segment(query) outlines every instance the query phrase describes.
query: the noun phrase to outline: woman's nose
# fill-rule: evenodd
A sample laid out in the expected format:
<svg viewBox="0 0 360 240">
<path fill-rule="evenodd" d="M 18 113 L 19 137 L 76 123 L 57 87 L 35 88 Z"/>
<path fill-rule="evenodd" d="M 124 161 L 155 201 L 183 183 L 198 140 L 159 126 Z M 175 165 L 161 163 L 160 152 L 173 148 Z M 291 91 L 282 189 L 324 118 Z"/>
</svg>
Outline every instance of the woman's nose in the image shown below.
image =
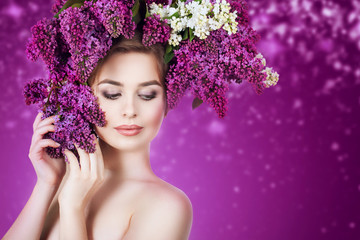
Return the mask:
<svg viewBox="0 0 360 240">
<path fill-rule="evenodd" d="M 121 110 L 124 117 L 133 117 L 137 116 L 135 102 L 133 98 L 132 97 L 128 97 L 127 99 L 126 97 L 125 103 L 123 105 Z"/>
</svg>

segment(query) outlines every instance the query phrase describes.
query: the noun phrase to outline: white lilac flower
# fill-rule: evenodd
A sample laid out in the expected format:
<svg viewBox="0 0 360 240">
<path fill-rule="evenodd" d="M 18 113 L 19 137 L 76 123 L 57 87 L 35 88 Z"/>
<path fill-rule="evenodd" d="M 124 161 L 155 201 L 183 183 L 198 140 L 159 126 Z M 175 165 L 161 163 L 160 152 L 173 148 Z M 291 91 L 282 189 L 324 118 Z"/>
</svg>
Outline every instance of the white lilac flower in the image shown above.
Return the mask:
<svg viewBox="0 0 360 240">
<path fill-rule="evenodd" d="M 169 6 L 167 6 L 165 10 L 166 11 L 164 11 L 166 16 L 171 16 L 178 11 L 177 9 Z M 181 13 L 180 11 L 180 15 L 181 17 Z"/>
<path fill-rule="evenodd" d="M 162 4 L 151 3 L 149 7 L 150 7 L 149 12 L 152 15 L 158 14 L 162 18 L 167 17 L 165 16 L 164 15 L 164 9 L 162 5 Z"/>
<path fill-rule="evenodd" d="M 179 2 L 178 5 L 179 5 L 178 7 L 178 11 L 180 15 L 180 17 L 184 17 L 189 15 L 189 11 L 188 10 L 185 6 L 185 3 L 183 2 Z"/>
<path fill-rule="evenodd" d="M 266 60 L 261 53 L 258 53 L 255 58 L 257 58 L 261 59 L 262 64 L 265 66 L 266 66 Z"/>
<path fill-rule="evenodd" d="M 186 4 L 185 2 L 179 1 L 176 8 L 168 6 L 162 7 L 164 5 L 152 3 L 149 10 L 150 14 L 159 14 L 162 19 L 172 16 L 175 12 L 179 13 L 179 17 L 174 16 L 168 21 L 172 29 L 172 36 L 169 40 L 172 45 L 177 44 L 182 32 L 187 28 L 193 29 L 194 35 L 201 39 L 205 39 L 210 35 L 210 31 L 218 30 L 222 27 L 230 35 L 237 32 L 237 28 L 238 22 L 236 22 L 237 12 L 230 13 L 230 4 L 224 0 L 217 0 L 214 5 L 208 0 L 202 0 L 201 2 L 193 1 Z M 212 16 L 208 15 L 213 12 Z"/>
<path fill-rule="evenodd" d="M 170 21 L 170 25 L 173 31 L 176 32 L 180 32 L 186 28 L 185 22 L 180 19 L 181 18 L 172 17 L 172 19 Z"/>
<path fill-rule="evenodd" d="M 274 69 L 267 67 L 266 68 L 266 69 L 262 71 L 265 72 L 266 72 L 267 76 L 266 81 L 264 81 L 265 84 L 267 88 L 272 87 L 270 86 L 275 86 L 277 83 L 279 79 L 279 74 L 276 72 L 272 70 Z"/>
<path fill-rule="evenodd" d="M 175 46 L 179 45 L 180 41 L 182 40 L 182 36 L 177 34 L 171 33 L 169 41 L 169 44 Z"/>
</svg>

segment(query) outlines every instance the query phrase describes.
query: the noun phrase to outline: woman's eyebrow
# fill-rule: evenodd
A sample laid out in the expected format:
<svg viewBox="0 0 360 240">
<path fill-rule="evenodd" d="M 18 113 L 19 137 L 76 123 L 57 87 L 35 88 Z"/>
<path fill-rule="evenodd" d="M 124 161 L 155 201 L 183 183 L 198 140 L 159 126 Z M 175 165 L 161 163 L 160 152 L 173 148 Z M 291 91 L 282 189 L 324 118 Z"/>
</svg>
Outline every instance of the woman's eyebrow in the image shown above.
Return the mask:
<svg viewBox="0 0 360 240">
<path fill-rule="evenodd" d="M 98 85 L 107 83 L 110 84 L 117 86 L 119 86 L 123 87 L 124 85 L 123 83 L 113 80 L 109 79 L 106 79 L 102 80 L 102 81 L 98 83 Z M 141 87 L 152 85 L 157 85 L 161 87 L 161 85 L 158 81 L 154 80 L 149 80 L 151 81 L 144 82 L 139 84 L 140 88 Z"/>
</svg>

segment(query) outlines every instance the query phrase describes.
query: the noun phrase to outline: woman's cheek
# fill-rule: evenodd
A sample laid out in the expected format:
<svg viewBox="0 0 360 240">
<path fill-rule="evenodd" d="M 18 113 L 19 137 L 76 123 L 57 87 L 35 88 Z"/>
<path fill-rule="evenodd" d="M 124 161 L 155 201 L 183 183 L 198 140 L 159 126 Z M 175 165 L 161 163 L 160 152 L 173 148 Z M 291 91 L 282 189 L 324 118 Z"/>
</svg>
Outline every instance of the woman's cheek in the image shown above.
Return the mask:
<svg viewBox="0 0 360 240">
<path fill-rule="evenodd" d="M 156 106 L 155 106 L 152 108 L 148 108 L 149 112 L 148 111 L 148 116 L 151 116 L 151 119 L 150 117 L 148 118 L 153 129 L 156 133 L 156 135 L 161 126 L 163 120 L 164 114 L 164 109 L 165 105 L 161 102 L 157 102 Z"/>
</svg>

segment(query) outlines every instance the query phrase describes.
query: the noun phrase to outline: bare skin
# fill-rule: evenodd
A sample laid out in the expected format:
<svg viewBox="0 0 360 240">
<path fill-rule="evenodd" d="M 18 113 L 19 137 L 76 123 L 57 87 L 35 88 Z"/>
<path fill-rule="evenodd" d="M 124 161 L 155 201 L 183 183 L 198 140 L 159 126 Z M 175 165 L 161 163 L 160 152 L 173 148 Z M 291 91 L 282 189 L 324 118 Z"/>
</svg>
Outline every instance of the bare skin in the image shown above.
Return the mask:
<svg viewBox="0 0 360 240">
<path fill-rule="evenodd" d="M 151 203 L 161 196 L 167 196 L 181 199 L 185 201 L 189 201 L 186 195 L 179 189 L 167 183 L 159 178 L 150 179 L 147 181 L 119 181 L 111 177 L 109 172 L 107 172 L 105 181 L 102 187 L 93 197 L 86 212 L 86 222 L 89 239 L 122 239 L 128 230 L 131 223 L 131 219 L 134 213 L 141 213 L 142 209 L 151 208 Z M 46 223 L 40 239 L 58 239 L 59 233 L 59 214 L 58 203 L 55 196 L 53 204 L 50 208 L 46 219 Z"/>
</svg>

